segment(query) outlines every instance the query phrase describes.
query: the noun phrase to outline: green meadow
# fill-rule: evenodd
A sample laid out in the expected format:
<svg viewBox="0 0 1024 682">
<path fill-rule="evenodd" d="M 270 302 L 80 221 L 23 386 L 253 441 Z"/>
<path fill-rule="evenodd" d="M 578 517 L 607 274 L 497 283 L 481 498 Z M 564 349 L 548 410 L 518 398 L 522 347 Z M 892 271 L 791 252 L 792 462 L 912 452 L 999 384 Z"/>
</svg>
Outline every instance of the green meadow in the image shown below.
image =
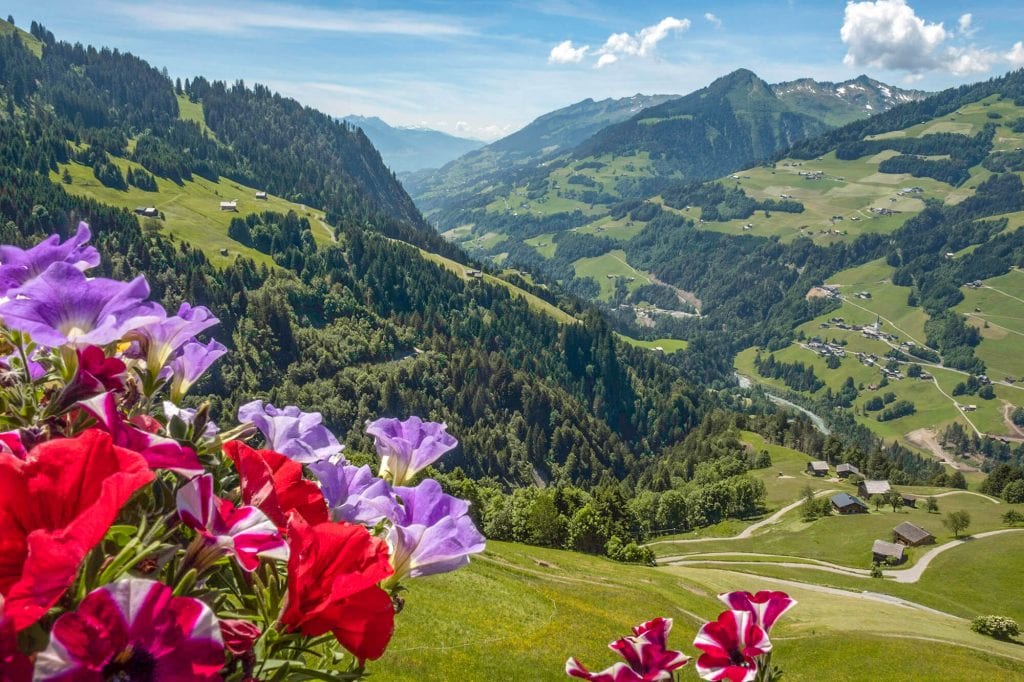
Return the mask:
<svg viewBox="0 0 1024 682">
<path fill-rule="evenodd" d="M 655 350 L 659 350 L 664 353 L 669 354 L 684 350 L 689 346 L 686 340 L 667 338 L 661 338 L 648 341 L 633 338 L 616 332 L 616 336 L 621 340 L 633 346 Z"/>
<path fill-rule="evenodd" d="M 309 219 L 314 237 L 321 244 L 333 239 L 333 230 L 323 222 L 323 213 L 269 194 L 266 200 L 255 199 L 258 188 L 247 187 L 222 176 L 216 183 L 198 175 L 179 184 L 157 176 L 158 192 L 145 191 L 133 186 L 123 190 L 106 187 L 95 178 L 92 169 L 76 162 L 60 165 L 59 171 L 51 172 L 51 179 L 58 183 L 66 169 L 73 181 L 63 186 L 66 191 L 130 210 L 136 207 L 155 207 L 164 214 L 165 219 L 139 218 L 144 225 L 151 225 L 203 250 L 215 265 L 223 265 L 240 255 L 270 266 L 274 264 L 271 257 L 231 239 L 226 233 L 232 218 L 265 211 L 287 212 L 293 210 Z M 113 158 L 114 163 L 123 171 L 131 167 L 139 169 L 140 165 L 122 158 Z M 238 212 L 222 211 L 219 206 L 220 201 L 238 200 Z M 227 249 L 228 256 L 221 255 L 221 249 Z"/>
<path fill-rule="evenodd" d="M 626 260 L 626 254 L 620 248 L 599 256 L 579 259 L 574 262 L 575 273 L 577 277 L 588 277 L 597 282 L 600 288 L 600 300 L 608 301 L 612 299 L 617 281 L 623 281 L 628 291 L 632 291 L 651 281 L 648 275 L 630 266 Z"/>
<path fill-rule="evenodd" d="M 565 659 L 574 655 L 592 669 L 601 670 L 618 660 L 606 644 L 628 633 L 631 626 L 658 615 L 672 617 L 675 622 L 668 644 L 690 655 L 697 653 L 691 643 L 701 623 L 715 617 L 722 608 L 715 595 L 729 590 L 785 589 L 799 602 L 773 629 L 776 658 L 790 679 L 1015 680 L 1024 661 L 1024 647 L 996 641 L 971 632 L 965 619 L 863 598 L 862 588 L 823 593 L 814 584 L 786 583 L 740 569 L 630 566 L 574 553 L 490 541 L 486 553 L 456 573 L 409 581 L 404 608 L 396 620 L 396 634 L 385 656 L 376 666 L 391 680 L 455 679 L 464 680 L 563 680 Z M 680 671 L 681 680 L 697 680 L 692 662 Z M 776 567 L 764 565 L 768 574 Z"/>
</svg>

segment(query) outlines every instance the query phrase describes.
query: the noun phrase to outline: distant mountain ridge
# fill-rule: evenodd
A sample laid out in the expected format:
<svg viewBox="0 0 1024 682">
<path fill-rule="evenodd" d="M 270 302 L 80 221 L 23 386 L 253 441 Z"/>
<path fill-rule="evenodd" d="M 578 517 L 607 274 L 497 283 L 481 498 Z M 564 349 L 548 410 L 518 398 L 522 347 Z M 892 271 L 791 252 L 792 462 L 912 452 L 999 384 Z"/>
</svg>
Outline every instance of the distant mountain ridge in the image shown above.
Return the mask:
<svg viewBox="0 0 1024 682">
<path fill-rule="evenodd" d="M 414 174 L 406 178 L 404 184 L 411 195 L 424 202 L 424 210 L 437 203 L 431 199 L 435 192 L 446 198 L 453 192 L 463 193 L 483 184 L 494 175 L 505 173 L 514 168 L 533 167 L 542 162 L 570 150 L 606 126 L 625 120 L 642 110 L 677 97 L 677 95 L 636 95 L 618 99 L 608 98 L 597 101 L 590 98 L 542 115 L 520 130 L 451 162 L 439 170 Z"/>
<path fill-rule="evenodd" d="M 397 173 L 411 172 L 425 169 L 438 168 L 455 159 L 484 145 L 482 141 L 454 136 L 444 132 L 426 128 L 402 127 L 390 125 L 377 116 L 369 116 L 348 115 L 341 120 L 361 129 L 380 153 L 386 165 Z"/>
<path fill-rule="evenodd" d="M 833 125 L 841 125 L 855 120 L 886 111 L 897 105 L 923 99 L 931 94 L 922 90 L 903 89 L 880 82 L 865 75 L 861 75 L 855 78 L 838 83 L 804 78 L 770 85 L 772 90 L 778 98 Z"/>
</svg>

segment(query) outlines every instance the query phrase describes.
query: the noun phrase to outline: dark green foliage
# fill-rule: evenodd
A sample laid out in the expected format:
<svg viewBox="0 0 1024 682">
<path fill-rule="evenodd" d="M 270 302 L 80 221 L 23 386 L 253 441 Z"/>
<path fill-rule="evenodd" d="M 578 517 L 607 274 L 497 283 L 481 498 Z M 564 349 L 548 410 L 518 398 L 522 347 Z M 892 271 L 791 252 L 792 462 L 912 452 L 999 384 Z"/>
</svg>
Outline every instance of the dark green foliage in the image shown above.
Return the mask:
<svg viewBox="0 0 1024 682">
<path fill-rule="evenodd" d="M 812 393 L 823 387 L 824 383 L 815 374 L 813 366 L 807 365 L 799 361 L 792 363 L 776 361 L 774 354 L 770 354 L 767 359 L 762 359 L 759 354 L 755 359 L 755 366 L 759 374 L 763 376 L 782 380 L 787 386 L 796 391 L 804 391 Z"/>
<path fill-rule="evenodd" d="M 1011 417 L 1013 423 L 1017 426 L 1024 426 L 1024 407 L 1018 406 L 1013 410 Z"/>
<path fill-rule="evenodd" d="M 851 160 L 889 150 L 899 151 L 900 155 L 883 160 L 879 165 L 879 171 L 885 173 L 908 173 L 916 177 L 930 177 L 958 187 L 968 179 L 970 168 L 983 160 L 991 148 L 995 130 L 993 125 L 989 124 L 974 137 L 951 133 L 940 133 L 918 137 L 908 137 L 862 140 L 840 144 L 836 149 L 837 159 Z M 949 159 L 926 159 L 922 156 L 949 155 Z"/>
<path fill-rule="evenodd" d="M 982 163 L 983 167 L 991 171 L 999 173 L 1007 172 L 1024 171 L 1024 151 L 1018 151 L 1006 151 L 996 152 L 987 157 Z"/>
<path fill-rule="evenodd" d="M 879 422 L 889 421 L 916 413 L 916 407 L 911 401 L 903 400 L 899 400 L 881 412 L 876 418 Z"/>
<path fill-rule="evenodd" d="M 702 206 L 701 218 L 706 221 L 724 221 L 749 218 L 757 210 L 773 211 L 793 213 L 801 213 L 806 209 L 800 202 L 789 200 L 777 200 L 769 199 L 757 201 L 747 195 L 744 190 L 738 187 L 728 187 L 722 183 L 709 183 L 704 185 L 689 183 L 678 183 L 665 189 L 661 192 L 667 206 L 682 209 L 688 206 Z"/>
<path fill-rule="evenodd" d="M 155 179 L 153 175 L 143 170 L 130 167 L 124 176 L 128 184 L 139 188 L 145 191 L 158 191 L 158 187 Z"/>
<path fill-rule="evenodd" d="M 114 163 L 107 161 L 97 162 L 93 167 L 93 174 L 102 184 L 110 188 L 123 190 L 127 189 L 127 184 L 124 176 L 119 169 Z"/>
</svg>

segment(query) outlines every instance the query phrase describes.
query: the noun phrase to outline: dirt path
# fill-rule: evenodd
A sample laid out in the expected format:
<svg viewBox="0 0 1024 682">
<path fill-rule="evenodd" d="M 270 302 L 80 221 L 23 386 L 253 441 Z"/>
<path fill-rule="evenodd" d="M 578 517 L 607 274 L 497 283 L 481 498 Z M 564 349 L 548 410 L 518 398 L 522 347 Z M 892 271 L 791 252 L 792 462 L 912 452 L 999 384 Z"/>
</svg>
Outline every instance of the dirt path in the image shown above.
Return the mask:
<svg viewBox="0 0 1024 682">
<path fill-rule="evenodd" d="M 1009 298 L 1013 299 L 1019 302 L 1024 303 L 1024 299 L 1019 298 L 1001 290 L 994 287 L 988 285 L 984 285 L 983 289 L 984 288 L 990 289 Z"/>
<path fill-rule="evenodd" d="M 1013 422 L 1012 417 L 1012 413 L 1016 406 L 1005 400 L 1003 400 L 1003 413 L 1004 423 L 1007 428 L 1018 437 L 1024 437 L 1024 431 Z"/>
<path fill-rule="evenodd" d="M 965 411 L 956 406 L 959 404 L 955 399 L 943 390 L 937 379 L 933 378 L 932 381 L 937 390 L 944 396 L 953 403 L 956 410 L 972 428 L 980 438 L 984 435 L 967 415 Z"/>
<path fill-rule="evenodd" d="M 950 542 L 939 546 L 922 555 L 912 567 L 901 570 L 888 570 L 883 572 L 886 577 L 893 577 L 897 583 L 914 583 L 918 582 L 922 574 L 934 558 L 944 552 L 961 545 L 969 543 L 975 540 L 1006 533 L 1019 532 L 1024 532 L 1023 528 L 1013 528 L 990 531 Z"/>
<path fill-rule="evenodd" d="M 660 544 L 681 544 L 705 542 L 738 540 L 750 538 L 756 531 L 768 525 L 776 523 L 787 513 L 803 504 L 805 500 L 801 499 L 780 509 L 768 517 L 749 526 L 735 536 L 698 538 L 675 540 L 665 540 L 648 543 L 644 546 L 650 546 Z M 837 492 L 837 490 L 832 489 L 816 492 L 815 497 Z"/>
<path fill-rule="evenodd" d="M 868 600 L 915 609 L 941 616 L 963 621 L 967 619 L 914 602 L 886 594 L 867 591 L 858 592 L 808 583 L 772 577 L 758 576 L 758 578 L 771 583 L 838 596 Z"/>
<path fill-rule="evenodd" d="M 949 465 L 955 470 L 963 472 L 975 472 L 980 470 L 978 468 L 956 461 L 953 456 L 946 452 L 939 443 L 934 430 L 926 428 L 921 428 L 908 433 L 903 437 L 906 441 L 915 446 L 929 451 L 943 464 Z"/>
<path fill-rule="evenodd" d="M 787 561 L 730 561 L 722 559 L 702 559 L 701 556 L 746 556 L 755 557 L 776 556 L 748 552 L 710 553 L 661 558 L 662 565 L 687 566 L 754 566 L 763 565 L 797 569 L 822 571 L 859 578 L 870 578 L 870 570 L 853 568 L 819 560 L 809 560 L 815 563 L 807 563 Z M 897 583 L 910 584 L 918 582 L 932 561 L 941 554 L 953 548 L 984 538 L 1007 533 L 1024 532 L 1024 528 L 1014 528 L 990 531 L 951 541 L 932 549 L 921 556 L 913 566 L 903 569 L 884 570 L 883 575 Z M 779 558 L 793 558 L 781 556 Z"/>
</svg>

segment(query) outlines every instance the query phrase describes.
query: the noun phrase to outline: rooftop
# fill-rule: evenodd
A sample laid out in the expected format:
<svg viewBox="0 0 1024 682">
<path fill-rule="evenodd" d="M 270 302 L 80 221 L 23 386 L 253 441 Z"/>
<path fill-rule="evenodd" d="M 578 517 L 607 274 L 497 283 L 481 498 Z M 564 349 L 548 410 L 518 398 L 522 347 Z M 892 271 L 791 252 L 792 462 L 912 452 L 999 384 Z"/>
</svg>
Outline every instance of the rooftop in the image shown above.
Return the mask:
<svg viewBox="0 0 1024 682">
<path fill-rule="evenodd" d="M 909 522 L 903 522 L 894 528 L 893 532 L 911 542 L 918 542 L 933 535 L 924 529 Z"/>
<path fill-rule="evenodd" d="M 844 492 L 845 493 L 838 493 L 830 498 L 831 502 L 838 507 L 845 507 L 856 504 L 862 507 L 867 508 L 866 504 L 858 498 L 849 494 Z"/>
<path fill-rule="evenodd" d="M 875 540 L 872 547 L 872 553 L 880 555 L 894 558 L 898 560 L 902 559 L 904 550 L 903 546 L 897 543 L 894 543 L 881 540 Z"/>
<path fill-rule="evenodd" d="M 892 488 L 887 480 L 864 480 L 862 483 L 868 495 L 883 494 L 887 493 Z"/>
</svg>

